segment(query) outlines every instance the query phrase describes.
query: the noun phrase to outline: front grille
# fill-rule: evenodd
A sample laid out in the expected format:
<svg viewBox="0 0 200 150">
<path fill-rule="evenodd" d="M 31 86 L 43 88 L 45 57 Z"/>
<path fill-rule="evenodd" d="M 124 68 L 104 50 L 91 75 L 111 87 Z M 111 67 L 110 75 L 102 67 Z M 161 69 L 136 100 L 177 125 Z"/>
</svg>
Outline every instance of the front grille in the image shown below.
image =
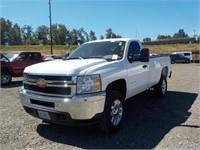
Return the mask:
<svg viewBox="0 0 200 150">
<path fill-rule="evenodd" d="M 53 76 L 47 75 L 49 76 L 45 75 L 36 75 L 24 74 L 23 76 L 24 80 L 33 81 L 37 81 L 41 79 L 53 81 L 71 81 L 72 79 L 72 77 L 70 76 Z"/>
<path fill-rule="evenodd" d="M 42 95 L 59 96 L 65 97 L 69 97 L 74 95 L 76 90 L 75 91 L 76 86 L 74 81 L 72 81 L 72 76 L 61 76 L 43 75 L 34 75 L 25 73 L 23 76 L 23 81 L 24 89 L 28 90 L 30 92 L 37 93 Z"/>
<path fill-rule="evenodd" d="M 41 88 L 37 86 L 33 85 L 24 84 L 24 87 L 25 89 L 37 92 L 45 93 L 49 94 L 53 94 L 66 95 L 70 95 L 71 93 L 71 88 L 69 87 L 64 87 L 66 88 L 60 87 L 49 87 Z"/>
</svg>

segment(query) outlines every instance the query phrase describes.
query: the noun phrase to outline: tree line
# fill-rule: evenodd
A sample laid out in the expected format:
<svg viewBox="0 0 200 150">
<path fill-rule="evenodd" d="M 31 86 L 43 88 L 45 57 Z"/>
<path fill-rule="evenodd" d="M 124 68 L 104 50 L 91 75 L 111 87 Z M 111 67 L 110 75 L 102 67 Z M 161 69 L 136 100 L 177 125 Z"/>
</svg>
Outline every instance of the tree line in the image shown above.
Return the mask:
<svg viewBox="0 0 200 150">
<path fill-rule="evenodd" d="M 185 33 L 184 29 L 179 29 L 179 30 L 176 34 L 175 32 L 173 36 L 169 35 L 160 35 L 160 33 L 157 37 L 156 41 L 169 40 L 181 38 L 185 38 L 189 37 L 188 34 Z M 151 40 L 151 38 L 147 37 L 145 38 L 143 38 L 143 42 L 150 42 Z"/>
<path fill-rule="evenodd" d="M 36 31 L 33 31 L 33 28 L 29 25 L 25 25 L 21 28 L 17 23 L 13 24 L 9 19 L 1 18 L 0 17 L 1 33 L 1 45 L 49 45 L 50 43 L 50 28 L 44 25 L 37 27 Z M 97 38 L 94 31 L 90 30 L 88 34 L 84 29 L 85 28 L 76 29 L 72 29 L 71 31 L 63 24 L 52 24 L 51 31 L 52 29 L 52 43 L 55 45 L 76 45 L 81 44 L 88 41 L 94 40 L 98 39 Z M 99 39 L 120 38 L 123 36 L 118 35 L 113 32 L 111 28 L 107 28 L 105 36 L 101 35 Z"/>
<path fill-rule="evenodd" d="M 35 32 L 32 27 L 29 25 L 25 25 L 21 28 L 18 24 L 14 24 L 9 20 L 4 18 L 0 18 L 1 38 L 1 45 L 50 45 L 50 29 L 48 26 L 42 25 L 38 27 L 37 28 Z M 52 30 L 52 44 L 55 45 L 76 45 L 81 44 L 88 41 L 94 40 L 98 39 L 97 38 L 94 31 L 90 30 L 89 33 L 84 30 L 84 28 L 76 29 L 72 29 L 71 31 L 63 24 L 53 24 L 51 28 Z M 160 35 L 160 33 L 157 37 L 157 41 L 169 40 L 173 39 L 189 37 L 184 31 L 184 29 L 179 29 L 179 31 L 172 36 L 170 35 Z M 98 38 L 102 39 L 117 38 L 121 38 L 122 36 L 114 33 L 111 28 L 108 28 L 104 36 L 102 35 Z M 147 37 L 143 38 L 143 42 L 148 42 L 152 41 L 151 38 Z"/>
</svg>

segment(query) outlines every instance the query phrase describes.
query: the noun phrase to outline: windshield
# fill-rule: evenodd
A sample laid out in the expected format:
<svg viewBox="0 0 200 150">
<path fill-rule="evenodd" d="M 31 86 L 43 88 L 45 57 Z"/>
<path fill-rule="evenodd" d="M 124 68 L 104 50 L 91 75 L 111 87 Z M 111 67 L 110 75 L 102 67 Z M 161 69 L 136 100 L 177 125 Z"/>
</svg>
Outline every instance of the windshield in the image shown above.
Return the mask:
<svg viewBox="0 0 200 150">
<path fill-rule="evenodd" d="M 12 61 L 14 61 L 15 58 L 17 58 L 18 55 L 20 54 L 15 52 L 11 52 L 5 55 L 6 56 L 1 59 L 1 61 L 7 61 L 7 59 L 9 59 L 11 63 Z M 5 58 L 5 57 L 7 57 Z M 6 58 L 8 58 L 6 59 Z"/>
<path fill-rule="evenodd" d="M 105 41 L 105 42 L 101 42 L 87 43 L 82 45 L 75 50 L 68 58 L 69 59 L 81 59 L 98 58 L 103 58 L 107 60 L 119 60 L 123 58 L 124 49 L 126 41 Z"/>
</svg>

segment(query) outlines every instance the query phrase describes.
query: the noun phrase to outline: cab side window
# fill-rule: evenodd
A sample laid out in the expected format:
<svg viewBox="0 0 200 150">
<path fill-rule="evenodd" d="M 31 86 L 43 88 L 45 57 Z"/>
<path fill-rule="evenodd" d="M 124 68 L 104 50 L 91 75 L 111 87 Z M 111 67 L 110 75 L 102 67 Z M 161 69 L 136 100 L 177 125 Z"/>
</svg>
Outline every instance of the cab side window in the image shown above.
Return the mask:
<svg viewBox="0 0 200 150">
<path fill-rule="evenodd" d="M 31 60 L 34 61 L 40 60 L 40 56 L 39 53 L 32 53 L 31 56 Z"/>
<path fill-rule="evenodd" d="M 18 62 L 25 61 L 26 61 L 26 57 L 27 57 L 25 53 L 23 53 L 19 54 L 19 56 L 14 60 Z"/>
<path fill-rule="evenodd" d="M 140 57 L 140 50 L 141 48 L 139 44 L 137 43 L 139 42 L 134 41 L 130 43 L 128 51 L 128 57 L 131 56 L 133 57 L 133 61 L 139 61 Z"/>
</svg>

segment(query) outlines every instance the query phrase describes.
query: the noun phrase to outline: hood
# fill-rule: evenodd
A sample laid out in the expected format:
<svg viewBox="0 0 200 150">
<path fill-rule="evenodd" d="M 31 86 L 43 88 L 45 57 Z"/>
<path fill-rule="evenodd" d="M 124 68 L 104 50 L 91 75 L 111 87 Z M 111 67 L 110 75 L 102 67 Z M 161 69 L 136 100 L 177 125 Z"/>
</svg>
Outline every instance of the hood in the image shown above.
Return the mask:
<svg viewBox="0 0 200 150">
<path fill-rule="evenodd" d="M 60 75 L 74 75 L 72 74 L 79 75 L 84 75 L 88 69 L 97 65 L 103 64 L 106 63 L 110 63 L 103 59 L 85 59 L 81 60 L 77 59 L 78 60 L 58 60 L 45 62 L 33 65 L 30 66 L 25 68 L 24 73 L 39 74 L 43 74 Z"/>
</svg>

